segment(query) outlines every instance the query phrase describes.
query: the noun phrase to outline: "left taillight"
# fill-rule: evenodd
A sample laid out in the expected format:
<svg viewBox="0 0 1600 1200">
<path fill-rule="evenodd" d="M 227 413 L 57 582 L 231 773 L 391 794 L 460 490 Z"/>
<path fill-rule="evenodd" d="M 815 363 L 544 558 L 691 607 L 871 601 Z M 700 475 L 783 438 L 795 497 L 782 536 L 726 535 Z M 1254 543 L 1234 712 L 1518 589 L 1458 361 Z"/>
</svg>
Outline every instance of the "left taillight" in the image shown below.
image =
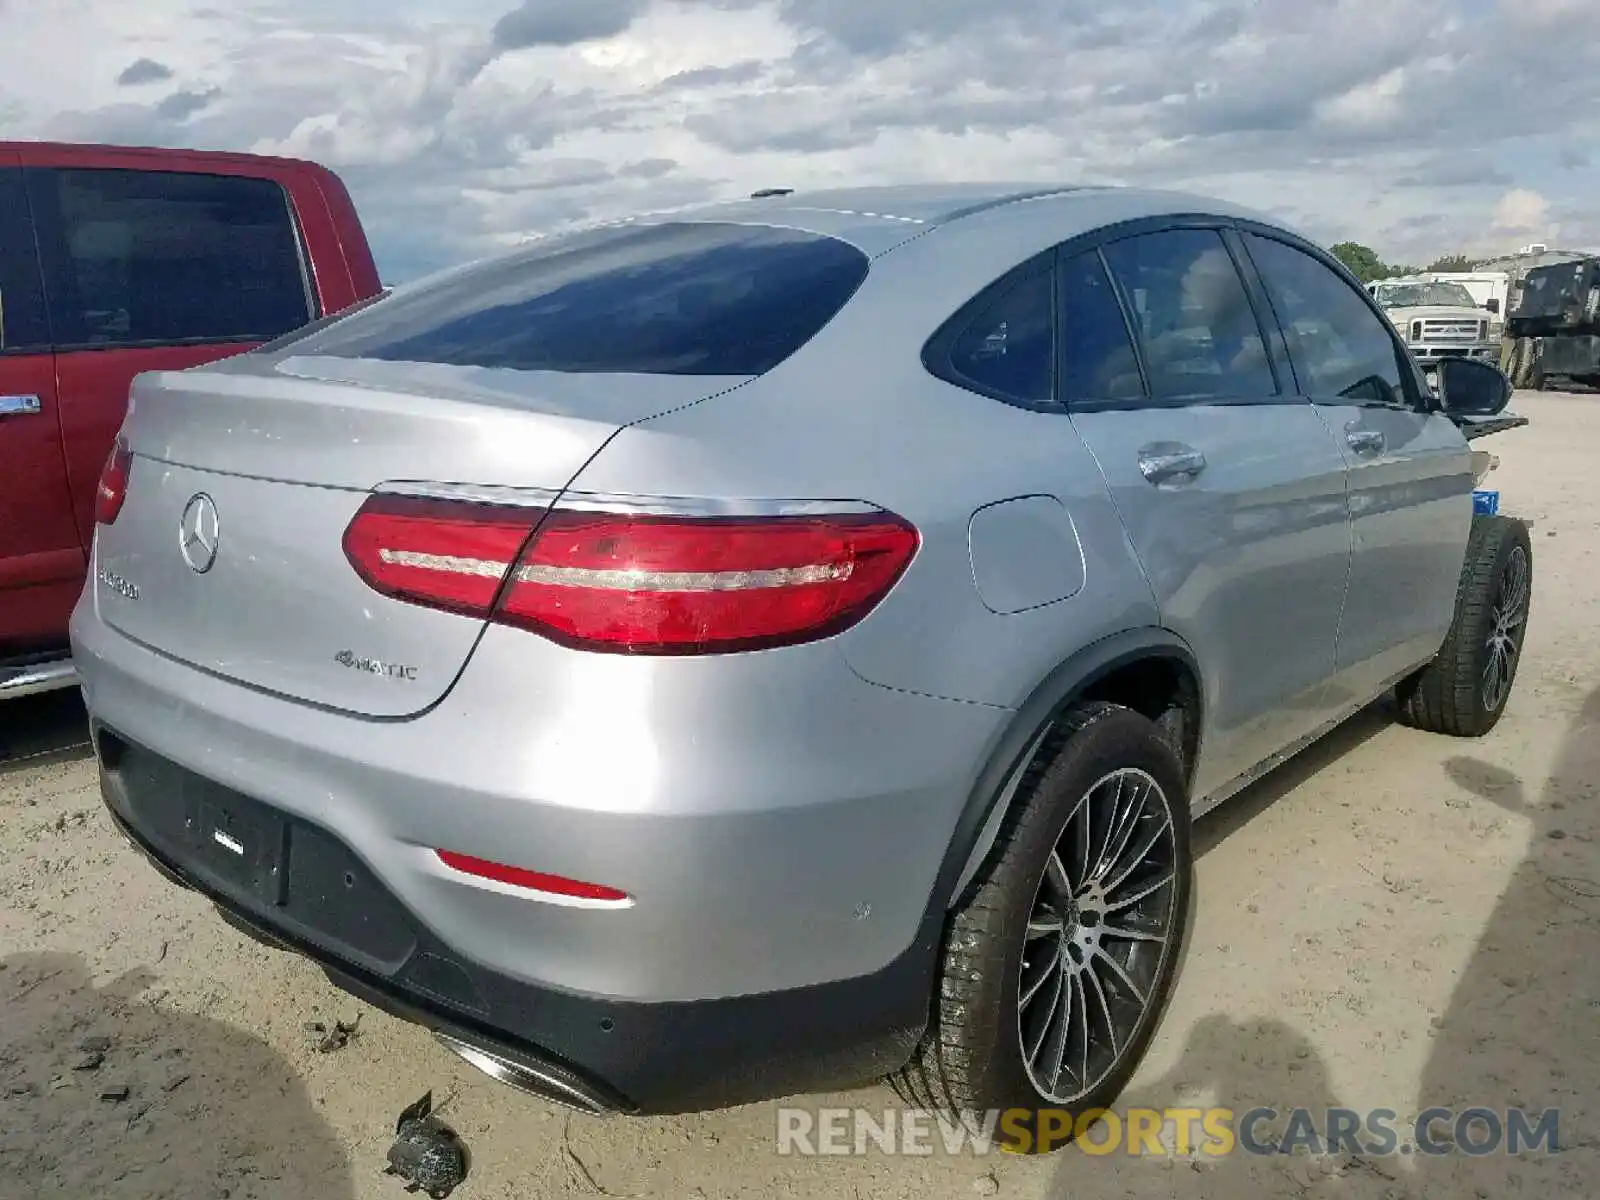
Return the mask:
<svg viewBox="0 0 1600 1200">
<path fill-rule="evenodd" d="M 882 511 L 762 516 L 705 516 L 507 508 L 463 502 L 377 496 L 366 501 L 344 535 L 345 554 L 368 585 L 398 599 L 520 627 L 574 648 L 622 654 L 691 655 L 771 648 L 832 636 L 859 622 L 886 597 L 915 556 L 920 540 L 916 529 L 897 515 Z"/>
<path fill-rule="evenodd" d="M 133 456 L 126 440 L 119 435 L 106 461 L 97 485 L 95 505 L 95 518 L 97 525 L 109 526 L 115 523 L 125 502 Z"/>
<path fill-rule="evenodd" d="M 344 533 L 343 546 L 346 557 L 363 580 L 376 591 L 404 601 L 488 619 L 502 583 L 543 513 L 543 509 L 380 494 L 368 497 Z"/>
</svg>

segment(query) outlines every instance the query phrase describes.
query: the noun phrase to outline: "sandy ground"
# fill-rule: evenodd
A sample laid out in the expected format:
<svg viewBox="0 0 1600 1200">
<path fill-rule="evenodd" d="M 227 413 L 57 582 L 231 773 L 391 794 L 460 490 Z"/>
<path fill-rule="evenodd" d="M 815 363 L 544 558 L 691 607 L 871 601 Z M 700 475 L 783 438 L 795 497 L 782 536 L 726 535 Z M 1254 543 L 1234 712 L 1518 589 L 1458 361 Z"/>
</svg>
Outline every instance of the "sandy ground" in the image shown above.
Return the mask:
<svg viewBox="0 0 1600 1200">
<path fill-rule="evenodd" d="M 168 886 L 118 839 L 100 808 L 75 693 L 0 709 L 0 964 L 0 1196 L 373 1199 L 404 1194 L 380 1169 L 399 1109 L 431 1088 L 474 1153 L 464 1198 L 587 1196 L 1041 1197 L 1498 1197 L 1600 1195 L 1600 869 L 1594 842 L 1600 757 L 1600 639 L 1594 620 L 1600 534 L 1591 463 L 1600 432 L 1600 399 L 1529 394 L 1516 402 L 1534 426 L 1491 439 L 1505 509 L 1533 519 L 1536 580 L 1531 635 L 1508 716 L 1488 739 L 1464 743 L 1404 731 L 1378 706 L 1202 823 L 1195 938 L 1169 1016 L 1125 1104 L 1386 1108 L 1404 1116 L 1434 1105 L 1559 1108 L 1564 1153 L 1351 1160 L 1236 1156 L 1205 1163 L 1068 1151 L 1042 1159 L 966 1153 L 894 1158 L 778 1156 L 776 1104 L 668 1121 L 572 1118 L 472 1074 L 426 1036 L 336 993 L 309 964 L 242 940 L 199 899 Z M 342 1050 L 322 1054 L 306 1024 L 361 1017 L 358 1036 Z M 893 1096 L 879 1088 L 799 1104 L 859 1103 L 880 1113 Z M 99 1069 L 81 1071 L 84 1038 L 111 1040 Z M 99 1097 L 119 1084 L 130 1091 L 121 1103 Z"/>
</svg>

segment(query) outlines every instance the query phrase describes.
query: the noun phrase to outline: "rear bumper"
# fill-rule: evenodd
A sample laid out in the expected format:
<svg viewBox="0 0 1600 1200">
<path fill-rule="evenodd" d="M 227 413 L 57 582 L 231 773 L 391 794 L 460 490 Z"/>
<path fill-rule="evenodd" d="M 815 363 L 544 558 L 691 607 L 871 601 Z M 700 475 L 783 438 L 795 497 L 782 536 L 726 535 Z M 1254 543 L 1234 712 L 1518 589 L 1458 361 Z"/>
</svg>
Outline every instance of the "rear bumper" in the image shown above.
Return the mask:
<svg viewBox="0 0 1600 1200">
<path fill-rule="evenodd" d="M 73 650 L 105 770 L 105 800 L 126 831 L 167 871 L 247 924 L 321 962 L 343 986 L 472 1044 L 569 1071 L 609 1108 L 683 1112 L 856 1084 L 902 1064 L 926 1023 L 946 898 L 936 885 L 977 775 L 1012 715 L 1007 710 L 911 695 L 861 681 L 831 645 L 710 660 L 572 662 L 534 637 L 491 628 L 455 688 L 414 720 L 364 719 L 274 697 L 185 666 L 108 628 L 86 599 L 73 617 Z M 634 901 L 622 908 L 553 902 L 450 871 L 437 848 L 625 889 Z M 217 872 L 216 844 L 185 834 L 179 801 L 246 822 L 248 846 L 288 845 L 288 882 Z"/>
<path fill-rule="evenodd" d="M 932 946 L 919 945 L 870 977 L 767 995 L 681 1003 L 627 1003 L 533 986 L 473 963 L 435 937 L 329 832 L 187 772 L 97 723 L 93 726 L 104 800 L 119 829 L 169 880 L 207 895 L 237 927 L 318 962 L 336 985 L 395 1015 L 426 1027 L 459 1054 L 503 1081 L 563 1104 L 596 1112 L 661 1113 L 696 1111 L 860 1084 L 904 1064 L 924 1028 L 931 985 Z M 272 854 L 238 868 L 227 850 L 208 851 L 205 811 L 221 808 L 272 843 Z"/>
</svg>

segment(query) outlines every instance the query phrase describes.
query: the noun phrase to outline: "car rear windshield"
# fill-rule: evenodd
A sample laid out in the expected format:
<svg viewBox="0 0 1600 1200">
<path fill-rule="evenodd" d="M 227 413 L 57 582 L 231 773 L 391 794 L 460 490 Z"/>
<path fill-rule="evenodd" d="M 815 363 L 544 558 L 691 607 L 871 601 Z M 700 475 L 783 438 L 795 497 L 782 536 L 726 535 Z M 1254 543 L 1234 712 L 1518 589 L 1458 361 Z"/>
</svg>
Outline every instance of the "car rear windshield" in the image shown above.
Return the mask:
<svg viewBox="0 0 1600 1200">
<path fill-rule="evenodd" d="M 866 255 L 845 241 L 792 229 L 716 222 L 613 226 L 543 241 L 511 255 L 451 271 L 394 294 L 304 336 L 286 338 L 272 347 L 272 352 L 538 371 L 740 376 L 761 374 L 791 355 L 818 333 L 852 296 L 870 268 Z"/>
</svg>

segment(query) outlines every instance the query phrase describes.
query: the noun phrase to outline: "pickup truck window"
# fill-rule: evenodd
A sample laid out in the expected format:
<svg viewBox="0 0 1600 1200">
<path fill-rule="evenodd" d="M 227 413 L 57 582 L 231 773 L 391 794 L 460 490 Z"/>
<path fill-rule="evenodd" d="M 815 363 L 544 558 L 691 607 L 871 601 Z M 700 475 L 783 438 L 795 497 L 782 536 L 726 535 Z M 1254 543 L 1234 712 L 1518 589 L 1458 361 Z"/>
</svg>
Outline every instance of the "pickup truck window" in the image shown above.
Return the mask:
<svg viewBox="0 0 1600 1200">
<path fill-rule="evenodd" d="M 305 324 L 312 316 L 299 239 L 286 192 L 274 180 L 197 173 L 116 169 L 36 169 L 29 171 L 29 190 L 41 236 L 54 342 L 59 349 L 267 340 Z"/>
<path fill-rule="evenodd" d="M 1474 308 L 1480 307 L 1470 291 L 1458 282 L 1438 281 L 1389 284 L 1379 282 L 1372 291 L 1379 304 L 1386 309 L 1431 306 L 1444 306 Z"/>
<path fill-rule="evenodd" d="M 791 229 L 715 222 L 621 225 L 552 237 L 516 254 L 447 272 L 399 290 L 382 301 L 290 343 L 297 354 L 537 371 L 736 376 L 761 374 L 792 354 L 818 333 L 849 299 L 869 271 L 869 260 L 858 248 L 841 240 Z"/>
<path fill-rule="evenodd" d="M 44 308 L 42 285 L 33 232 L 20 170 L 0 168 L 0 353 L 49 350 L 49 333 Z"/>
</svg>

